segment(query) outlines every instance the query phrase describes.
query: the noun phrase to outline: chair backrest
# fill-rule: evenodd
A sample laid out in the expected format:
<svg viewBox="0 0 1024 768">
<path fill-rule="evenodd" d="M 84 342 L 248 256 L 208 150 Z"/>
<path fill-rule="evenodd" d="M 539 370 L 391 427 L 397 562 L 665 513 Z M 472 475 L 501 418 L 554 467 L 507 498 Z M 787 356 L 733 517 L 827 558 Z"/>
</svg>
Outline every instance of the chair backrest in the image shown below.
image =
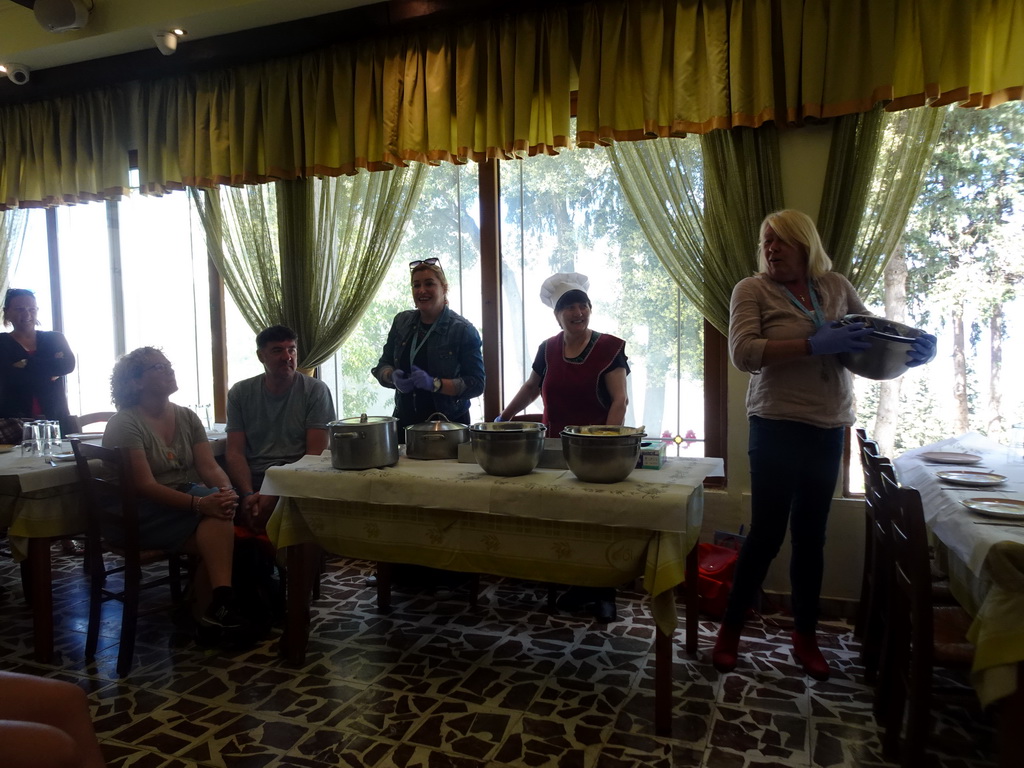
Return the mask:
<svg viewBox="0 0 1024 768">
<path fill-rule="evenodd" d="M 894 595 L 909 611 L 914 633 L 920 638 L 930 638 L 932 630 L 932 580 L 928 538 L 921 497 L 917 489 L 899 485 L 893 477 L 883 476 L 880 499 L 889 519 Z"/>
<path fill-rule="evenodd" d="M 86 427 L 95 424 L 105 423 L 114 416 L 114 412 L 104 411 L 102 412 L 96 412 L 70 417 L 72 429 L 71 432 L 83 432 Z"/>
<path fill-rule="evenodd" d="M 103 538 L 100 520 L 119 503 L 124 540 L 118 543 L 118 548 L 123 549 L 126 561 L 130 562 L 139 555 L 138 521 L 138 497 L 130 457 L 126 448 L 106 448 L 75 439 L 71 441 L 87 510 L 88 532 L 96 545 Z M 92 463 L 97 460 L 102 461 L 102 471 Z"/>
</svg>

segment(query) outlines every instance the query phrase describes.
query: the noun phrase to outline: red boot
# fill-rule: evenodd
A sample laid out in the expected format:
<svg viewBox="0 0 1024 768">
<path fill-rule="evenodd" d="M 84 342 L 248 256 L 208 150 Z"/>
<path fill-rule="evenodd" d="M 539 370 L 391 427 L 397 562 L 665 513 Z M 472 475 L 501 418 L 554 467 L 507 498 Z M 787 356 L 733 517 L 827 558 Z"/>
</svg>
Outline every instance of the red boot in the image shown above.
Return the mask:
<svg viewBox="0 0 1024 768">
<path fill-rule="evenodd" d="M 737 664 L 738 648 L 742 627 L 731 627 L 723 623 L 718 634 L 712 654 L 712 663 L 716 670 L 724 673 L 733 671 Z"/>
<path fill-rule="evenodd" d="M 792 636 L 794 658 L 802 665 L 804 672 L 816 680 L 823 681 L 828 680 L 830 675 L 830 669 L 818 646 L 815 634 L 793 631 Z"/>
</svg>

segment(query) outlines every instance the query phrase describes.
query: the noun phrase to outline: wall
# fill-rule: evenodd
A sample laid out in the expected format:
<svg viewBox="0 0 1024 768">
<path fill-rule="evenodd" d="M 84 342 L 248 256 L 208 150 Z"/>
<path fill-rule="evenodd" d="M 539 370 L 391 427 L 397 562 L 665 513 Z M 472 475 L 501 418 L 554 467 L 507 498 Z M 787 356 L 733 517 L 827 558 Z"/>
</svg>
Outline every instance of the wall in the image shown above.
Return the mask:
<svg viewBox="0 0 1024 768">
<path fill-rule="evenodd" d="M 745 402 L 748 375 L 730 366 L 728 380 L 728 423 L 727 490 L 706 493 L 702 540 L 711 540 L 715 530 L 736 532 L 740 526 L 749 527 L 750 514 L 749 479 L 746 453 L 747 429 Z M 820 202 L 831 137 L 831 127 L 826 124 L 784 131 L 780 135 L 783 193 L 786 207 L 797 208 L 816 218 Z M 829 522 L 825 561 L 825 575 L 822 593 L 826 602 L 855 600 L 859 595 L 864 534 L 862 501 L 840 499 L 842 488 L 838 487 Z M 770 593 L 789 594 L 788 562 L 789 548 L 788 540 L 770 570 L 764 587 Z M 753 254 L 749 257 L 753 268 Z"/>
</svg>

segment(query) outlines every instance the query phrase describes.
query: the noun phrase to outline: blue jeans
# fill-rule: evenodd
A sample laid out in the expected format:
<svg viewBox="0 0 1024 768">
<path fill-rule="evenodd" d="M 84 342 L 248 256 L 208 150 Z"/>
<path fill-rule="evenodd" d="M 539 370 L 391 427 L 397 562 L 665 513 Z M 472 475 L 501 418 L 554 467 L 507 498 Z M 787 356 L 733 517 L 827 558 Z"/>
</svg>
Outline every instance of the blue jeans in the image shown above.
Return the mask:
<svg viewBox="0 0 1024 768">
<path fill-rule="evenodd" d="M 753 415 L 750 419 L 748 456 L 750 464 L 752 508 L 750 529 L 738 561 L 735 577 L 723 623 L 732 627 L 742 626 L 747 612 L 754 603 L 772 561 L 780 550 L 788 525 L 791 535 L 790 578 L 795 629 L 800 632 L 813 633 L 817 625 L 824 564 L 823 554 L 828 516 L 843 453 L 844 428 L 821 428 L 798 422 L 764 419 Z"/>
</svg>

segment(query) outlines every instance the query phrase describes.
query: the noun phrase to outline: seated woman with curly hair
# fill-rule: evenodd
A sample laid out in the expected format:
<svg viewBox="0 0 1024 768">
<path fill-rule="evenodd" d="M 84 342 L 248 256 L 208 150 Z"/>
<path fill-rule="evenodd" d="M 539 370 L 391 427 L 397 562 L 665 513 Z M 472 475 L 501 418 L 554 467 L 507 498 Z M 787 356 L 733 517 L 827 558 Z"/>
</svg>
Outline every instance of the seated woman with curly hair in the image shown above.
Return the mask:
<svg viewBox="0 0 1024 768">
<path fill-rule="evenodd" d="M 149 346 L 125 354 L 115 365 L 111 379 L 112 399 L 117 411 L 106 425 L 102 445 L 127 449 L 140 501 L 140 543 L 143 548 L 191 552 L 201 557 L 196 583 L 198 619 L 202 625 L 233 629 L 245 624 L 238 612 L 231 581 L 234 538 L 233 519 L 239 499 L 222 468 L 216 463 L 203 425 L 193 411 L 170 402 L 169 396 L 178 389 L 173 368 L 162 352 Z M 116 545 L 119 535 L 117 518 L 107 519 L 104 534 Z"/>
</svg>

